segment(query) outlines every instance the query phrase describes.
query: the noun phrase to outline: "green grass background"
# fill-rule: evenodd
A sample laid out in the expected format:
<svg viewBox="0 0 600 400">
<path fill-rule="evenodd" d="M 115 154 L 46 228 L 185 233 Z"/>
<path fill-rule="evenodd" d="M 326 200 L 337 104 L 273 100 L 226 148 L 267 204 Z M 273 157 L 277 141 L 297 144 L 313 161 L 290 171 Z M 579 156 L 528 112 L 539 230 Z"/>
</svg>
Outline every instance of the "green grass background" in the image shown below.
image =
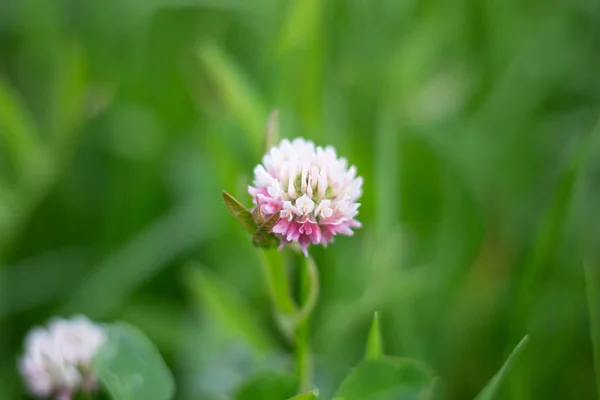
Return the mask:
<svg viewBox="0 0 600 400">
<path fill-rule="evenodd" d="M 473 399 L 526 332 L 531 340 L 498 396 L 503 399 L 592 399 L 596 397 L 583 268 L 584 259 L 594 265 L 600 260 L 599 188 L 600 4 L 592 0 L 431 0 L 238 0 L 9 0 L 0 4 L 0 376 L 0 399 L 13 400 L 25 396 L 15 366 L 25 331 L 55 315 L 84 313 L 99 321 L 126 320 L 143 329 L 158 346 L 176 375 L 179 399 L 221 399 L 253 373 L 290 368 L 290 350 L 276 328 L 260 266 L 261 255 L 221 202 L 222 188 L 249 202 L 245 189 L 262 154 L 264 129 L 269 111 L 279 107 L 282 137 L 306 137 L 321 145 L 332 144 L 357 167 L 365 182 L 359 218 L 365 226 L 352 238 L 340 238 L 329 249 L 312 249 L 321 274 L 321 298 L 311 325 L 318 388 L 327 396 L 362 356 L 373 311 L 380 311 L 386 353 L 417 358 L 430 365 L 443 380 L 447 399 Z"/>
</svg>

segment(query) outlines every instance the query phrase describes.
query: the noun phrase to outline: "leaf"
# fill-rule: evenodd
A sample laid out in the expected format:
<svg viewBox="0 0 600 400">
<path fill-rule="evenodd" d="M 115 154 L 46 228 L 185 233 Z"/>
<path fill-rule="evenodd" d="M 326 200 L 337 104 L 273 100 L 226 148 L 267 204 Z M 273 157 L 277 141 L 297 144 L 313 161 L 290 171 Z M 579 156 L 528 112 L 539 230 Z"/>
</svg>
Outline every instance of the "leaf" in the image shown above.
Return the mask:
<svg viewBox="0 0 600 400">
<path fill-rule="evenodd" d="M 265 248 L 274 246 L 278 243 L 278 239 L 270 233 L 272 229 L 279 220 L 279 213 L 275 213 L 268 218 L 256 231 L 253 236 L 253 244 L 258 247 Z"/>
<path fill-rule="evenodd" d="M 257 227 L 252 214 L 249 209 L 244 206 L 236 199 L 232 195 L 225 191 L 222 191 L 222 195 L 226 205 L 228 209 L 236 219 L 248 233 L 255 234 Z"/>
<path fill-rule="evenodd" d="M 308 393 L 300 394 L 289 399 L 290 400 L 313 400 L 317 398 L 318 398 L 318 392 L 316 389 Z"/>
<path fill-rule="evenodd" d="M 278 400 L 287 399 L 294 395 L 298 384 L 296 378 L 290 374 L 282 374 L 270 372 L 261 374 L 251 378 L 241 385 L 236 394 L 235 400 Z"/>
<path fill-rule="evenodd" d="M 433 376 L 430 370 L 423 364 L 415 360 L 404 358 L 382 357 L 378 359 L 362 361 L 343 381 L 335 394 L 334 399 L 355 400 L 420 400 L 429 398 L 433 382 Z"/>
<path fill-rule="evenodd" d="M 118 322 L 107 326 L 108 338 L 107 342 L 101 349 L 95 359 L 95 366 L 99 380 L 102 386 L 114 400 L 167 400 L 173 397 L 175 390 L 174 378 L 162 358 L 159 352 L 148 338 L 137 328 L 122 322 Z"/>
<path fill-rule="evenodd" d="M 276 109 L 271 113 L 267 122 L 266 130 L 265 135 L 265 154 L 274 146 L 276 146 L 279 141 L 279 111 Z"/>
<path fill-rule="evenodd" d="M 496 373 L 492 379 L 488 383 L 485 387 L 477 396 L 474 400 L 492 400 L 497 393 L 499 389 L 500 385 L 505 378 L 515 361 L 516 357 L 522 352 L 530 338 L 526 335 L 519 343 L 508 358 L 498 373 Z"/>
<path fill-rule="evenodd" d="M 380 358 L 383 354 L 383 346 L 380 327 L 379 317 L 379 313 L 375 312 L 373 317 L 373 321 L 369 333 L 366 350 L 365 359 L 375 359 Z"/>
</svg>

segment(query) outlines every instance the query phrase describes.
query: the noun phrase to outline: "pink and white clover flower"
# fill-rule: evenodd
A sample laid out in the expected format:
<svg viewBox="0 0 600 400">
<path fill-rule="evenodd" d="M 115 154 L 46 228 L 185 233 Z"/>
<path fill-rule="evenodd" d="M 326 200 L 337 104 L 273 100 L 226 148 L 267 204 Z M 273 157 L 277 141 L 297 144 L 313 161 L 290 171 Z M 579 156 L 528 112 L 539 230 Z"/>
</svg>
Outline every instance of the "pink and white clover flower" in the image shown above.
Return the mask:
<svg viewBox="0 0 600 400">
<path fill-rule="evenodd" d="M 92 370 L 93 358 L 106 339 L 105 330 L 99 325 L 82 316 L 78 316 L 70 320 L 56 319 L 51 321 L 48 328 L 36 327 L 29 332 L 25 341 L 25 351 L 19 360 L 19 369 L 27 387 L 31 394 L 38 398 L 48 398 L 52 396 L 58 400 L 70 400 L 80 388 L 89 392 L 94 391 L 98 384 Z"/>
<path fill-rule="evenodd" d="M 272 148 L 263 158 L 262 163 L 255 168 L 253 186 L 249 186 L 248 190 L 258 211 L 267 219 L 275 214 L 279 214 L 279 219 L 270 232 L 281 240 L 281 247 L 297 241 L 306 255 L 309 244 L 329 244 L 335 235 L 353 235 L 352 228 L 358 228 L 362 225 L 355 219 L 360 205 L 357 201 L 362 194 L 362 178 L 357 176 L 356 166 L 349 166 L 346 158 L 338 158 L 335 149 L 330 146 L 323 148 L 301 138 L 297 138 L 291 142 L 284 138 L 278 146 Z"/>
</svg>

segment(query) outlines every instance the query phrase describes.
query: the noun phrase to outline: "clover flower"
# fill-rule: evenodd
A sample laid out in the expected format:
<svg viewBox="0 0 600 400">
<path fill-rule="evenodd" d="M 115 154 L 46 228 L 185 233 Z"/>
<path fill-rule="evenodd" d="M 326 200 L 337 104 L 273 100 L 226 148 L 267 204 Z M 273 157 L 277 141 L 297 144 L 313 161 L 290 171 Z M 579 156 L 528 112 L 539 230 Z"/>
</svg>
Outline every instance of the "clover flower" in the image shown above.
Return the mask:
<svg viewBox="0 0 600 400">
<path fill-rule="evenodd" d="M 313 142 L 298 138 L 291 142 L 285 138 L 278 146 L 272 148 L 263 158 L 262 163 L 255 168 L 253 186 L 249 186 L 248 190 L 255 206 L 253 213 L 258 213 L 266 219 L 276 214 L 280 217 L 270 232 L 280 239 L 282 246 L 295 242 L 299 243 L 305 255 L 310 244 L 321 244 L 325 246 L 332 241 L 335 235 L 353 235 L 351 228 L 358 228 L 362 225 L 355 219 L 360 205 L 357 201 L 361 196 L 362 178 L 356 176 L 356 167 L 350 166 L 345 158 L 338 158 L 335 149 L 329 146 L 324 148 L 315 146 Z"/>
<path fill-rule="evenodd" d="M 82 316 L 78 316 L 70 320 L 60 319 L 53 319 L 47 328 L 38 327 L 31 330 L 28 334 L 25 341 L 25 352 L 19 360 L 19 369 L 31 394 L 39 398 L 47 398 L 51 396 L 58 400 L 71 400 L 78 388 L 88 392 L 96 390 L 97 382 L 92 370 L 93 359 L 98 350 L 105 342 L 106 336 L 102 327 Z"/>
</svg>

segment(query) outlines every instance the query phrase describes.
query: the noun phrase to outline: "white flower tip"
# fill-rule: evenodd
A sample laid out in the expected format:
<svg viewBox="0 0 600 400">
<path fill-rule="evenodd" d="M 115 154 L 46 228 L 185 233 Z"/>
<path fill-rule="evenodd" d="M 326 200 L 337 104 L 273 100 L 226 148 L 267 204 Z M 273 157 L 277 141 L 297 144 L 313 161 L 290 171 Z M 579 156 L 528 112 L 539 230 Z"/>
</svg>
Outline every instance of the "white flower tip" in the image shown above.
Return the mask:
<svg viewBox="0 0 600 400">
<path fill-rule="evenodd" d="M 305 194 L 296 200 L 296 207 L 299 211 L 301 215 L 307 215 L 314 210 L 314 203 L 312 199 Z"/>
</svg>

